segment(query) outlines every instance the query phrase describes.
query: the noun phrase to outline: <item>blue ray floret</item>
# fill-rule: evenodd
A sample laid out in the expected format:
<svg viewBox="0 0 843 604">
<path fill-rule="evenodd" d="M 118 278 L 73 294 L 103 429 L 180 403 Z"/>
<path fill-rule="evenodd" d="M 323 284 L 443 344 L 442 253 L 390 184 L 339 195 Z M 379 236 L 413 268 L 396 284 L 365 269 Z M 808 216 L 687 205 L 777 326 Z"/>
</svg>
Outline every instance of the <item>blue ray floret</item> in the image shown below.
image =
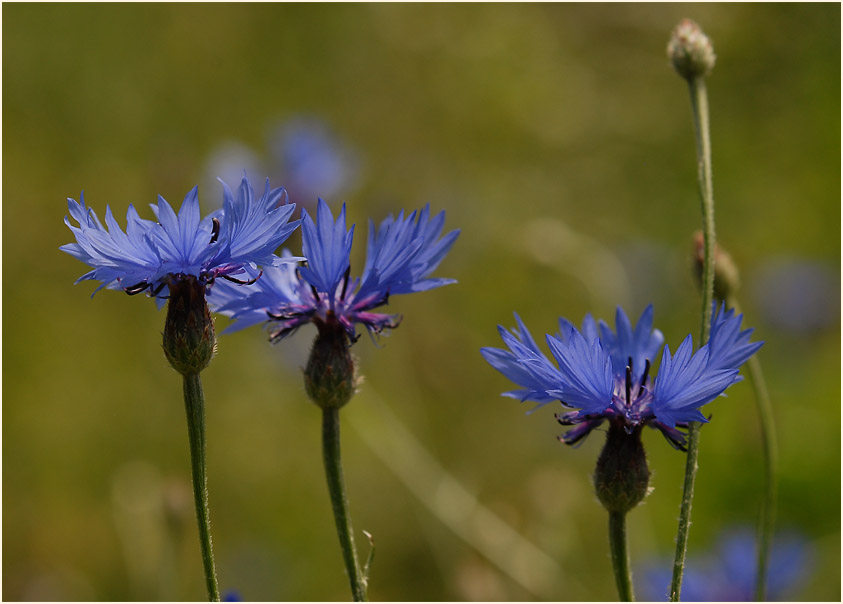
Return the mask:
<svg viewBox="0 0 843 604">
<path fill-rule="evenodd" d="M 699 408 L 721 395 L 732 384 L 741 380 L 738 369 L 764 342 L 750 342 L 752 329 L 740 330 L 742 316 L 724 306 L 714 316 L 708 342 L 694 353 L 690 334 L 672 355 L 668 346 L 663 349 L 658 377 L 652 378 L 651 362 L 663 344 L 662 333 L 653 329 L 653 306 L 646 307 L 634 329 L 622 309 L 618 308 L 616 316 L 616 331 L 587 315 L 580 331 L 564 318 L 559 320 L 560 332 L 546 338 L 556 366 L 543 354 L 517 315 L 518 328 L 511 333 L 499 326 L 502 339 L 509 349 L 483 348 L 480 352 L 492 366 L 521 387 L 503 395 L 544 404 L 557 400 L 572 411 L 556 416 L 561 424 L 575 426 L 560 439 L 567 444 L 577 443 L 606 420 L 620 424 L 629 432 L 646 425 L 659 429 L 674 447 L 684 448 L 685 436 L 682 431 L 692 421 L 707 422 Z"/>
<path fill-rule="evenodd" d="M 362 324 L 373 334 L 397 327 L 401 316 L 370 312 L 375 308 L 386 305 L 390 296 L 427 290 L 456 282 L 451 279 L 429 277 L 453 245 L 460 231 L 456 230 L 440 237 L 446 216 L 443 211 L 431 219 L 429 205 L 405 217 L 404 212 L 386 218 L 377 229 L 370 223 L 366 262 L 361 278 L 350 278 L 350 257 L 354 228 L 347 229 L 345 204 L 335 221 L 327 203 L 319 199 L 316 222 L 303 209 L 302 228 L 303 253 L 307 258 L 307 265 L 302 267 L 291 266 L 267 267 L 259 282 L 244 288 L 235 288 L 222 284 L 210 301 L 214 310 L 235 319 L 228 332 L 268 321 L 271 325 L 271 341 L 281 340 L 305 323 L 323 324 L 335 321 L 352 339 L 356 339 L 356 324 Z"/>
<path fill-rule="evenodd" d="M 538 402 L 540 406 L 558 399 L 550 391 L 554 390 L 562 376 L 558 369 L 543 355 L 530 333 L 517 314 L 514 314 L 518 328 L 511 333 L 501 326 L 497 327 L 502 339 L 510 350 L 505 350 L 494 348 L 485 348 L 480 351 L 486 360 L 496 369 L 512 381 L 524 388 L 505 392 L 504 396 L 515 398 L 523 402 L 527 400 Z"/>
<path fill-rule="evenodd" d="M 289 221 L 296 205 L 287 203 L 284 188 L 271 189 L 267 178 L 264 194 L 257 198 L 248 180 L 244 176 L 235 196 L 224 182 L 224 207 L 200 219 L 197 186 L 188 192 L 177 215 L 166 199 L 159 196 L 157 205 L 151 205 L 158 222 L 140 218 L 134 207 L 130 205 L 127 214 L 127 227 L 124 233 L 113 216 L 110 207 L 106 207 L 105 228 L 94 211 L 86 205 L 83 194 L 78 202 L 68 198 L 69 215 L 79 225 L 75 227 L 67 216 L 65 222 L 77 240 L 59 248 L 93 268 L 77 281 L 94 280 L 102 282 L 95 292 L 104 287 L 123 290 L 132 295 L 147 290 L 154 296 L 166 297 L 169 284 L 175 280 L 192 277 L 208 288 L 217 277 L 238 281 L 232 276 L 254 272 L 256 266 L 277 266 L 301 258 L 279 257 L 273 253 L 296 228 L 300 221 Z"/>
</svg>

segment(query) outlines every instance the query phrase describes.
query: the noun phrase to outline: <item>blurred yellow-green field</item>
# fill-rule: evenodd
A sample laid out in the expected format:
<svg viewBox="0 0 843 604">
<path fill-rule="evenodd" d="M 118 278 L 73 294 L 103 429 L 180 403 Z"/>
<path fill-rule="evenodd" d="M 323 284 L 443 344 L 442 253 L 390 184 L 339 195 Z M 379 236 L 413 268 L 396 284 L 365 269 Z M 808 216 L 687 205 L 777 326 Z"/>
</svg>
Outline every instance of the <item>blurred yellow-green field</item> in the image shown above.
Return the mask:
<svg viewBox="0 0 843 604">
<path fill-rule="evenodd" d="M 799 576 L 779 598 L 840 601 L 840 365 L 840 135 L 841 13 L 839 4 L 4 4 L 3 16 L 3 516 L 2 597 L 6 600 L 200 600 L 205 594 L 193 511 L 181 383 L 160 350 L 164 316 L 149 299 L 72 283 L 88 269 L 58 248 L 72 239 L 62 220 L 79 191 L 101 217 L 109 203 L 122 226 L 130 202 L 147 218 L 158 193 L 175 205 L 198 183 L 203 213 L 221 205 L 219 177 L 288 186 L 293 201 L 311 208 L 320 195 L 337 209 L 344 200 L 357 230 L 351 271 L 362 272 L 368 220 L 428 203 L 463 233 L 436 275 L 458 279 L 456 286 L 390 299 L 389 311 L 405 315 L 401 327 L 376 343 L 364 335 L 354 347 L 366 382 L 342 415 L 346 481 L 360 552 L 368 552 L 361 528 L 377 542 L 369 596 L 376 600 L 614 600 L 604 512 L 592 492 L 591 474 L 604 437 L 597 432 L 576 450 L 557 442 L 556 404 L 525 416 L 531 405 L 499 396 L 512 386 L 480 357 L 481 346 L 500 346 L 496 325 L 512 326 L 516 310 L 536 336 L 556 331 L 559 315 L 578 323 L 587 312 L 611 321 L 619 304 L 635 319 L 649 302 L 671 349 L 699 328 L 699 297 L 691 271 L 692 233 L 701 226 L 688 89 L 664 56 L 669 33 L 682 16 L 696 19 L 713 39 L 719 62 L 709 80 L 718 238 L 741 268 L 744 320 L 766 344 L 759 353 L 775 406 L 780 454 L 778 528 L 805 541 Z M 205 373 L 211 513 L 220 586 L 246 600 L 348 600 L 349 595 L 322 470 L 319 411 L 305 397 L 300 370 L 315 332 L 307 328 L 273 348 L 259 327 L 220 337 L 218 355 Z M 759 424 L 751 388 L 745 381 L 703 410 L 714 417 L 703 433 L 688 556 L 710 553 L 721 534 L 756 522 L 763 487 Z M 650 429 L 645 435 L 654 491 L 628 518 L 632 567 L 672 556 L 685 458 Z"/>
</svg>

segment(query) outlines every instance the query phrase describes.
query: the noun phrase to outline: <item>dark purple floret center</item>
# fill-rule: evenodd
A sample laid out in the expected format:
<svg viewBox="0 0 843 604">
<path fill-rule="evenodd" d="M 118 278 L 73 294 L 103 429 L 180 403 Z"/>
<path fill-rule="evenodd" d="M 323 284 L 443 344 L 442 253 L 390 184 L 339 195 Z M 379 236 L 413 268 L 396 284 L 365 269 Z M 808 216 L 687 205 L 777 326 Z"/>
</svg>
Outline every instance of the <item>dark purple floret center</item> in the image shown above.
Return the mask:
<svg viewBox="0 0 843 604">
<path fill-rule="evenodd" d="M 629 356 L 624 377 L 616 376 L 615 392 L 612 397 L 613 406 L 609 408 L 605 412 L 607 416 L 619 415 L 625 419 L 628 433 L 634 427 L 640 425 L 653 416 L 651 409 L 653 396 L 649 379 L 650 362 L 648 358 L 645 363 L 645 368 L 639 381 L 634 381 L 633 360 Z"/>
<path fill-rule="evenodd" d="M 586 413 L 581 410 L 556 415 L 557 421 L 562 425 L 574 427 L 558 439 L 568 445 L 577 445 L 594 430 L 607 420 L 615 426 L 624 430 L 628 435 L 646 425 L 659 429 L 672 445 L 677 449 L 684 450 L 685 436 L 678 428 L 688 427 L 683 423 L 678 423 L 676 428 L 669 427 L 657 420 L 652 410 L 653 394 L 652 382 L 649 377 L 651 363 L 649 359 L 645 359 L 645 367 L 640 379 L 636 380 L 634 376 L 633 358 L 629 357 L 623 374 L 615 376 L 615 385 L 610 404 L 603 411 Z M 566 405 L 565 400 L 560 400 L 561 404 Z"/>
</svg>

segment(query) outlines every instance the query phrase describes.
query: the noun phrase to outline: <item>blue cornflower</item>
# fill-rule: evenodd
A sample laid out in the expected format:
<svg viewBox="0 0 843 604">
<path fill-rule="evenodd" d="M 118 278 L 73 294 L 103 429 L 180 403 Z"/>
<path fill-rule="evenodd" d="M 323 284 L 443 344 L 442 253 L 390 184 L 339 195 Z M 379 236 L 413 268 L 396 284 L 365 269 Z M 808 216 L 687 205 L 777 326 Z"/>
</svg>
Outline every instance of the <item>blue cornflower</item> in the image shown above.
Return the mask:
<svg viewBox="0 0 843 604">
<path fill-rule="evenodd" d="M 574 411 L 557 415 L 560 424 L 576 426 L 559 439 L 568 444 L 576 444 L 607 419 L 631 433 L 646 425 L 659 429 L 673 446 L 684 449 L 685 437 L 681 430 L 693 421 L 707 422 L 699 408 L 719 396 L 731 385 L 741 380 L 738 369 L 763 343 L 750 341 L 751 329 L 740 331 L 742 315 L 735 316 L 734 310 L 725 310 L 725 303 L 714 316 L 708 342 L 694 353 L 691 335 L 687 336 L 673 355 L 665 345 L 657 378 L 651 378 L 651 362 L 663 344 L 662 333 L 653 329 L 653 306 L 646 307 L 634 329 L 622 309 L 617 308 L 615 333 L 602 321 L 597 323 L 587 314 L 580 331 L 564 318 L 559 320 L 559 331 L 555 336 L 547 335 L 547 342 L 558 366 L 554 366 L 541 351 L 517 315 L 518 328 L 511 333 L 499 326 L 501 337 L 509 349 L 485 348 L 480 351 L 492 366 L 523 388 L 503 393 L 507 396 L 538 402 L 540 406 L 556 400 Z"/>
<path fill-rule="evenodd" d="M 157 205 L 151 205 L 158 222 L 142 219 L 131 204 L 128 209 L 126 233 L 121 229 L 107 205 L 104 227 L 94 211 L 86 205 L 83 192 L 79 202 L 68 198 L 69 213 L 79 226 L 74 226 L 67 216 L 65 220 L 77 241 L 59 248 L 93 268 L 76 281 L 97 280 L 102 282 L 95 292 L 104 287 L 123 289 L 126 293 L 135 294 L 148 290 L 152 296 L 167 298 L 169 285 L 191 277 L 202 286 L 209 288 L 218 276 L 239 283 L 233 275 L 244 274 L 258 265 L 277 266 L 300 258 L 280 258 L 273 253 L 296 228 L 300 221 L 288 222 L 296 206 L 287 203 L 284 188 L 271 189 L 267 178 L 265 192 L 257 199 L 248 180 L 244 177 L 235 196 L 224 182 L 224 207 L 200 219 L 197 186 L 188 192 L 177 215 L 165 199 L 159 196 Z"/>
<path fill-rule="evenodd" d="M 280 167 L 292 199 L 309 208 L 314 204 L 304 201 L 316 199 L 319 193 L 323 197 L 331 197 L 342 191 L 348 191 L 353 187 L 359 172 L 359 162 L 356 151 L 344 143 L 326 122 L 315 116 L 302 116 L 295 117 L 275 127 L 270 133 L 269 146 L 274 163 Z"/>
<path fill-rule="evenodd" d="M 440 238 L 445 218 L 444 211 L 430 219 L 429 205 L 405 217 L 403 210 L 397 217 L 388 216 L 377 229 L 370 220 L 366 263 L 361 278 L 350 279 L 350 257 L 354 228 L 347 229 L 345 204 L 335 221 L 327 204 L 319 198 L 316 223 L 303 209 L 302 228 L 303 253 L 307 258 L 307 265 L 300 267 L 290 265 L 264 268 L 263 277 L 253 285 L 244 288 L 220 287 L 211 301 L 214 310 L 237 320 L 226 331 L 232 331 L 270 320 L 272 326 L 271 341 L 280 340 L 304 324 L 312 322 L 319 327 L 336 324 L 353 340 L 357 340 L 356 325 L 362 323 L 373 335 L 398 326 L 401 316 L 370 312 L 375 308 L 386 305 L 390 296 L 428 290 L 455 282 L 451 279 L 429 277 L 453 245 L 459 233 L 457 229 Z"/>
<path fill-rule="evenodd" d="M 721 534 L 712 550 L 702 555 L 690 556 L 686 563 L 681 596 L 682 601 L 753 601 L 757 571 L 757 552 L 754 532 L 748 527 L 735 527 Z M 814 552 L 805 538 L 797 533 L 790 532 L 776 535 L 771 552 L 767 580 L 767 597 L 771 602 L 783 599 L 806 579 L 812 566 Z M 639 586 L 643 600 L 655 601 L 667 599 L 671 577 L 671 560 L 656 559 L 640 567 L 637 575 L 641 577 Z"/>
</svg>

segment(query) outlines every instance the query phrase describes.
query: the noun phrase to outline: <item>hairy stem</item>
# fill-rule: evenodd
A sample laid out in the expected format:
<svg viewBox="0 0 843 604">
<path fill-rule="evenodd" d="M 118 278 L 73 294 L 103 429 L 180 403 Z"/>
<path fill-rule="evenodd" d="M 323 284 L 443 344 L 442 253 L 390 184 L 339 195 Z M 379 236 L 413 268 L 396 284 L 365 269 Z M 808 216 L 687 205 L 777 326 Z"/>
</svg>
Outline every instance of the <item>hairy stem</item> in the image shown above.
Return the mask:
<svg viewBox="0 0 843 604">
<path fill-rule="evenodd" d="M 631 575 L 629 565 L 629 560 L 626 535 L 626 512 L 609 512 L 609 538 L 612 563 L 620 601 L 630 602 L 634 600 Z"/>
<path fill-rule="evenodd" d="M 758 408 L 761 429 L 765 468 L 765 494 L 762 503 L 758 528 L 758 546 L 757 550 L 758 562 L 755 591 L 756 601 L 766 601 L 766 579 L 776 514 L 777 472 L 777 446 L 774 421 L 771 403 L 761 368 L 760 360 L 754 356 L 748 360 L 749 377 L 753 387 Z"/>
<path fill-rule="evenodd" d="M 346 568 L 354 601 L 367 601 L 366 586 L 358 562 L 351 525 L 341 463 L 339 409 L 334 407 L 323 407 L 323 413 L 322 434 L 323 438 L 323 458 L 331 501 L 343 558 Z"/>
<path fill-rule="evenodd" d="M 702 317 L 699 346 L 701 346 L 708 340 L 712 317 L 714 289 L 714 249 L 716 240 L 715 229 L 708 100 L 704 76 L 698 76 L 688 80 L 695 129 L 698 167 L 698 180 L 703 220 L 704 256 L 702 279 Z M 671 601 L 679 601 L 686 554 L 695 479 L 698 466 L 698 457 L 700 424 L 692 421 L 689 427 L 688 448 L 684 483 L 670 594 Z"/>
<path fill-rule="evenodd" d="M 193 491 L 199 531 L 200 544 L 209 601 L 220 601 L 220 597 L 215 568 L 213 553 L 208 503 L 206 460 L 204 397 L 199 373 L 184 375 L 184 396 L 187 421 L 191 462 Z"/>
</svg>

